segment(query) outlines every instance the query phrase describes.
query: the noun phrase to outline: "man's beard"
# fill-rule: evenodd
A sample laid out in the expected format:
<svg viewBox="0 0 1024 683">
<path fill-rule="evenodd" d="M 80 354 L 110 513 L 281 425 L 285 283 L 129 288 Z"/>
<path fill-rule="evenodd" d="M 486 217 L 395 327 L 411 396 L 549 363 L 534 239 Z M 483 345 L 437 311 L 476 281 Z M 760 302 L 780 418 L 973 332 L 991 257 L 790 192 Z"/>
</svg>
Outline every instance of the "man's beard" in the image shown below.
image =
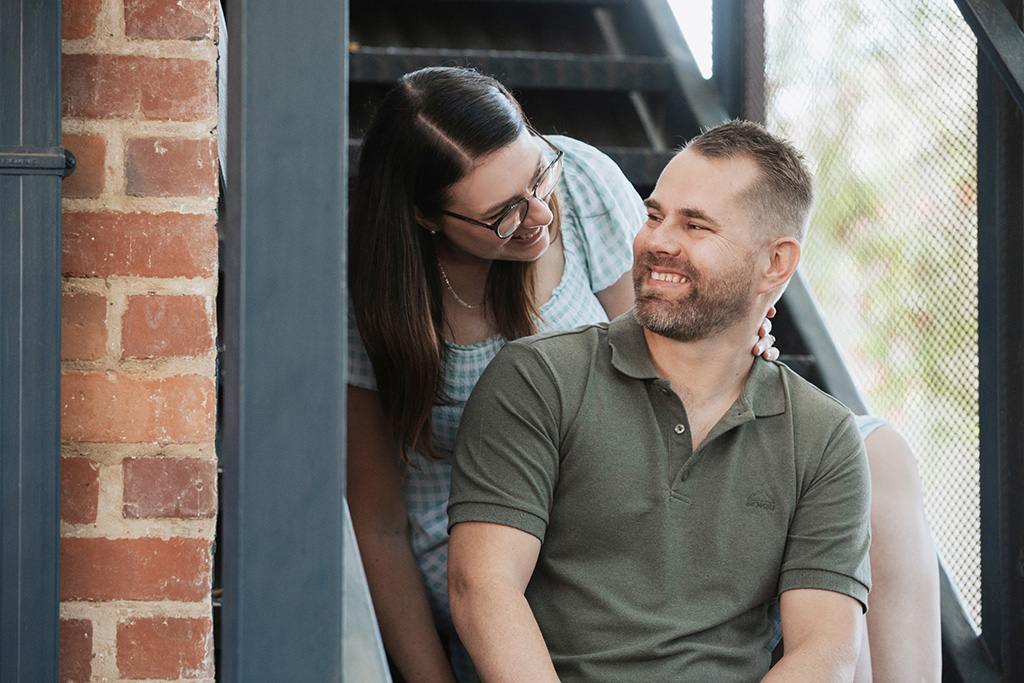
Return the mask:
<svg viewBox="0 0 1024 683">
<path fill-rule="evenodd" d="M 688 342 L 709 338 L 723 331 L 749 313 L 754 297 L 751 287 L 753 279 L 754 259 L 749 258 L 716 280 L 700 275 L 687 263 L 683 269 L 668 260 L 660 260 L 645 252 L 637 258 L 633 271 L 635 302 L 634 314 L 638 322 L 649 331 L 677 341 Z M 661 291 L 654 291 L 646 286 L 650 266 L 659 265 L 688 277 L 690 291 L 685 297 L 677 299 L 664 299 Z"/>
</svg>

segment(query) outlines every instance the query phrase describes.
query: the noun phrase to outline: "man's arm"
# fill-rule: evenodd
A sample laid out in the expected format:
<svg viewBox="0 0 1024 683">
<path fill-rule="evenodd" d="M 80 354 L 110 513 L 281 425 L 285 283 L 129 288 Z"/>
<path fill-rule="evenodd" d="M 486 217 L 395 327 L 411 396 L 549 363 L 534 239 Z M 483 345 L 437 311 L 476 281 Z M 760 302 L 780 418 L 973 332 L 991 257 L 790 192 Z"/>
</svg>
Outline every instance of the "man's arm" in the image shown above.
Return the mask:
<svg viewBox="0 0 1024 683">
<path fill-rule="evenodd" d="M 541 683 L 558 681 L 542 635 L 524 593 L 537 562 L 541 541 L 533 535 L 512 527 L 482 522 L 455 523 L 450 533 L 448 575 L 451 611 L 459 636 L 469 652 L 482 681 L 489 683 L 528 681 Z"/>
<path fill-rule="evenodd" d="M 837 592 L 814 589 L 794 589 L 782 593 L 780 604 L 784 649 L 784 655 L 763 679 L 762 683 L 784 682 L 848 683 L 854 680 L 854 674 L 861 644 L 863 615 L 861 604 L 853 598 Z"/>
</svg>

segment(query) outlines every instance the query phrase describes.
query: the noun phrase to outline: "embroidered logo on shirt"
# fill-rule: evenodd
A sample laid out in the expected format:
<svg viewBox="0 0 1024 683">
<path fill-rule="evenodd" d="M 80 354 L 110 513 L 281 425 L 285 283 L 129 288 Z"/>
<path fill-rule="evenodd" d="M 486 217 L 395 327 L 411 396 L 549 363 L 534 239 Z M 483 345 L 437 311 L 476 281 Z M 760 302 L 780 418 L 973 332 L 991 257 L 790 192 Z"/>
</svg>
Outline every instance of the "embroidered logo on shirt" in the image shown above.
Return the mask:
<svg viewBox="0 0 1024 683">
<path fill-rule="evenodd" d="M 749 495 L 745 504 L 746 507 L 756 508 L 771 511 L 775 510 L 776 502 L 769 492 L 764 489 L 759 489 Z"/>
</svg>

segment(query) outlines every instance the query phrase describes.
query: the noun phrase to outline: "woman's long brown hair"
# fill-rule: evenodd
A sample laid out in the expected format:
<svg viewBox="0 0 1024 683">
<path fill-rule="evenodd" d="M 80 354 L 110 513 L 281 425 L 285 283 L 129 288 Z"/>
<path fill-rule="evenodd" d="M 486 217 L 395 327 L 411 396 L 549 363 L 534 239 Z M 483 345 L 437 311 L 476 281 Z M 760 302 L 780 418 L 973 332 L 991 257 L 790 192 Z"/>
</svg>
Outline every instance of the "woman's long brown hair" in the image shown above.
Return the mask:
<svg viewBox="0 0 1024 683">
<path fill-rule="evenodd" d="M 349 234 L 349 284 L 354 317 L 374 371 L 382 408 L 407 463 L 412 450 L 435 458 L 431 412 L 436 405 L 452 403 L 444 380 L 445 349 L 442 293 L 433 238 L 415 219 L 415 208 L 426 218 L 436 219 L 451 200 L 447 192 L 470 168 L 473 161 L 494 152 L 515 140 L 528 123 L 518 103 L 502 84 L 473 70 L 454 67 L 431 67 L 405 75 L 386 95 L 366 135 L 360 151 L 350 199 Z M 534 290 L 535 262 L 493 261 L 486 284 L 486 300 L 500 333 L 508 340 L 535 333 L 539 307 Z M 556 238 L 561 216 L 556 195 L 552 195 L 552 239 Z"/>
</svg>

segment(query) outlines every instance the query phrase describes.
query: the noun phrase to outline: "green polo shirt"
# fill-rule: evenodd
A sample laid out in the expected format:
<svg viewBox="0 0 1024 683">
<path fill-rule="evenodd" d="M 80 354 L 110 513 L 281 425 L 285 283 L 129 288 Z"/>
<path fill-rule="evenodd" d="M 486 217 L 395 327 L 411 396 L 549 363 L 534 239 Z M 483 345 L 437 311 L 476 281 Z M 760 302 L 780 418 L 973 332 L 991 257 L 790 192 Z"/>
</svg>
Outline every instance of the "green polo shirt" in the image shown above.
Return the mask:
<svg viewBox="0 0 1024 683">
<path fill-rule="evenodd" d="M 537 536 L 543 545 L 526 594 L 563 683 L 590 681 L 757 681 L 770 668 L 768 604 L 783 591 L 802 588 L 824 589 L 849 595 L 866 605 L 869 582 L 869 485 L 866 455 L 852 414 L 841 404 L 782 365 L 757 359 L 739 398 L 693 453 L 689 425 L 681 400 L 653 368 L 641 328 L 630 312 L 612 322 L 532 337 L 507 344 L 483 374 L 465 409 L 455 450 L 449 511 L 450 525 L 474 520 L 508 525 Z"/>
</svg>

